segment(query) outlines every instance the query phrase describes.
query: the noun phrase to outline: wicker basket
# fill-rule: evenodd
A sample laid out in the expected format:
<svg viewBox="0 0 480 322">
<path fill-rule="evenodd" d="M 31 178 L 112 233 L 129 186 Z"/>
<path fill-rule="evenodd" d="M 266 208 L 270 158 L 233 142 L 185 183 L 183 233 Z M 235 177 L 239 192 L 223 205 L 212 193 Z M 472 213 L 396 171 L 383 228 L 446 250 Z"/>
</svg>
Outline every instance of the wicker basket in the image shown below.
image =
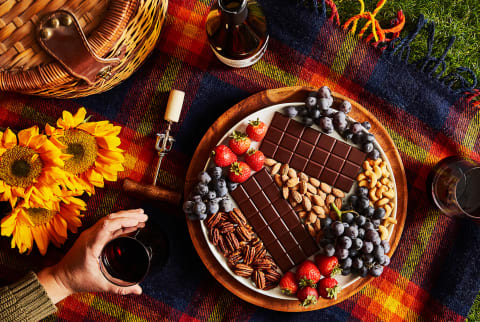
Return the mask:
<svg viewBox="0 0 480 322">
<path fill-rule="evenodd" d="M 103 92 L 115 86 L 130 76 L 141 64 L 152 50 L 159 36 L 166 15 L 168 0 L 0 0 L 0 90 L 18 92 L 35 95 L 62 98 L 80 97 Z M 52 13 L 65 12 L 72 16 L 79 35 L 79 42 L 84 44 L 95 59 L 116 60 L 116 64 L 109 65 L 108 72 L 102 70 L 93 81 L 87 82 L 66 66 L 65 62 L 47 50 L 42 43 L 41 27 L 44 16 L 51 16 Z"/>
</svg>

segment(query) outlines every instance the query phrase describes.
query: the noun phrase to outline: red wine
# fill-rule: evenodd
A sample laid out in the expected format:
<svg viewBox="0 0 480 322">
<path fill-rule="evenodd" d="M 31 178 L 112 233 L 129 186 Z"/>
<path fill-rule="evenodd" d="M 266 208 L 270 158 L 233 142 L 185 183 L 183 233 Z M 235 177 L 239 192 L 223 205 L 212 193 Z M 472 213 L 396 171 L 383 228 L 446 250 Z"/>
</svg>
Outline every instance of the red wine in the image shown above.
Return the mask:
<svg viewBox="0 0 480 322">
<path fill-rule="evenodd" d="M 102 252 L 100 260 L 109 275 L 116 279 L 133 284 L 141 282 L 149 270 L 150 262 L 150 257 L 149 252 L 142 243 L 135 239 L 130 237 L 119 237 L 106 244 Z"/>
</svg>

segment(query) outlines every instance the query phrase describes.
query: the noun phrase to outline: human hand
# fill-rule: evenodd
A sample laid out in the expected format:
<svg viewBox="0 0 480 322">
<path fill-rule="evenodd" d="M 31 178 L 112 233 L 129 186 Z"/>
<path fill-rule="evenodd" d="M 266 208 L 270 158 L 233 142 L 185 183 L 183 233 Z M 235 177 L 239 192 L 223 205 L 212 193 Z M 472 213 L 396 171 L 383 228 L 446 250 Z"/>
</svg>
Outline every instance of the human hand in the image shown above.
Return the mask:
<svg viewBox="0 0 480 322">
<path fill-rule="evenodd" d="M 136 285 L 128 287 L 119 287 L 109 282 L 102 274 L 99 267 L 99 256 L 105 244 L 115 238 L 135 231 L 140 228 L 143 228 L 148 217 L 141 209 L 122 211 L 108 215 L 100 220 L 93 226 L 81 233 L 71 249 L 67 253 L 63 259 L 56 265 L 45 269 L 38 273 L 39 282 L 43 285 L 52 301 L 56 303 L 66 297 L 74 293 L 81 292 L 111 292 L 122 295 L 131 294 L 141 294 L 142 290 L 140 286 Z"/>
</svg>

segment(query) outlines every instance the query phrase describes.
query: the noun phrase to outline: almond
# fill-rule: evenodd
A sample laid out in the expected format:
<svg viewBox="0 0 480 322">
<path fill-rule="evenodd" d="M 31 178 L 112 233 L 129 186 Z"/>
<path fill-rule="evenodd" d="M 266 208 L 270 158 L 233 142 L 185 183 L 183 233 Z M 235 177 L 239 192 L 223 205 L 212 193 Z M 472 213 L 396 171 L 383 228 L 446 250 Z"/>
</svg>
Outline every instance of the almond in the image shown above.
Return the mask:
<svg viewBox="0 0 480 322">
<path fill-rule="evenodd" d="M 321 207 L 325 205 L 325 199 L 318 195 L 312 195 L 312 199 L 313 203 L 317 206 L 320 206 Z"/>
<path fill-rule="evenodd" d="M 324 192 L 328 194 L 329 194 L 333 191 L 332 190 L 331 186 L 323 182 L 320 185 L 320 189 Z"/>
<path fill-rule="evenodd" d="M 342 207 L 342 199 L 340 198 L 336 198 L 334 202 L 336 207 L 340 210 Z"/>
<path fill-rule="evenodd" d="M 310 211 L 312 207 L 312 206 L 311 202 L 309 198 L 305 197 L 304 199 L 303 197 L 303 201 L 302 204 L 304 208 L 306 211 Z"/>
<path fill-rule="evenodd" d="M 300 181 L 299 187 L 300 186 L 299 192 L 302 194 L 304 194 L 308 191 L 307 190 L 308 183 L 304 181 Z"/>
<path fill-rule="evenodd" d="M 293 168 L 289 168 L 288 171 L 288 173 L 287 173 L 290 178 L 295 178 L 297 177 L 297 173 L 296 172 Z"/>
<path fill-rule="evenodd" d="M 274 180 L 278 187 L 282 187 L 283 183 L 281 179 L 281 176 L 279 174 L 275 174 L 274 176 Z"/>
<path fill-rule="evenodd" d="M 330 204 L 335 202 L 335 197 L 333 195 L 329 194 L 329 196 L 328 194 L 325 200 L 325 204 L 329 207 L 330 207 Z"/>
<path fill-rule="evenodd" d="M 317 219 L 314 223 L 314 227 L 315 231 L 316 232 L 318 233 L 321 229 L 321 225 L 320 220 L 318 217 Z"/>
<path fill-rule="evenodd" d="M 307 189 L 310 193 L 315 194 L 317 194 L 317 188 L 310 183 L 307 183 Z"/>
<path fill-rule="evenodd" d="M 339 189 L 335 188 L 332 189 L 332 194 L 336 197 L 340 198 L 344 198 L 345 197 L 345 193 Z"/>
<path fill-rule="evenodd" d="M 280 163 L 276 163 L 271 169 L 271 175 L 275 175 L 279 172 L 281 165 Z"/>
<path fill-rule="evenodd" d="M 287 187 L 283 187 L 282 190 L 282 195 L 284 199 L 288 199 L 289 195 L 289 189 Z"/>
<path fill-rule="evenodd" d="M 318 188 L 321 184 L 320 181 L 314 178 L 310 177 L 309 180 L 310 183 L 314 186 Z"/>
<path fill-rule="evenodd" d="M 287 180 L 286 185 L 287 187 L 291 187 L 296 186 L 299 182 L 299 181 L 298 177 L 294 177 L 296 178 L 291 178 Z"/>
<path fill-rule="evenodd" d="M 314 227 L 310 224 L 308 224 L 307 227 L 307 229 L 311 237 L 315 238 L 315 234 L 316 234 Z"/>
<path fill-rule="evenodd" d="M 325 216 L 325 212 L 323 208 L 320 206 L 316 205 L 312 207 L 312 209 L 317 215 L 321 215 Z"/>
<path fill-rule="evenodd" d="M 294 200 L 298 203 L 302 203 L 303 198 L 301 194 L 297 191 L 292 191 L 292 195 Z"/>
<path fill-rule="evenodd" d="M 287 175 L 288 175 L 289 167 L 289 165 L 287 164 L 282 164 L 280 168 L 280 173 L 282 176 Z"/>
<path fill-rule="evenodd" d="M 309 178 L 308 177 L 305 173 L 301 172 L 299 174 L 300 181 L 307 182 L 308 182 Z"/>
<path fill-rule="evenodd" d="M 276 161 L 275 160 L 270 158 L 266 158 L 264 162 L 265 165 L 268 166 L 273 166 L 278 162 Z"/>
</svg>

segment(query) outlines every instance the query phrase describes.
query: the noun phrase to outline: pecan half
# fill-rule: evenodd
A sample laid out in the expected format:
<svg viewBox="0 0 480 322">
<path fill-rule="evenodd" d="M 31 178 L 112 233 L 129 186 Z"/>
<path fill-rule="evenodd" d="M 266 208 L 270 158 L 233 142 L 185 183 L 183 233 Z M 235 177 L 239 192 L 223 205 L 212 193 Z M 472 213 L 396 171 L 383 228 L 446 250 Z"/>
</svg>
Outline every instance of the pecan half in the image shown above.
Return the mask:
<svg viewBox="0 0 480 322">
<path fill-rule="evenodd" d="M 239 263 L 237 265 L 236 263 L 234 270 L 233 270 L 235 274 L 241 276 L 246 277 L 250 277 L 253 271 L 253 268 L 248 265 L 247 265 Z"/>
<path fill-rule="evenodd" d="M 216 246 L 219 244 L 220 234 L 219 230 L 216 228 L 214 228 L 211 236 L 212 243 L 215 247 Z"/>
<path fill-rule="evenodd" d="M 239 208 L 234 208 L 229 214 L 230 218 L 236 223 L 241 226 L 243 226 L 247 225 L 247 220 L 242 213 Z"/>
<path fill-rule="evenodd" d="M 265 288 L 264 286 L 263 290 L 269 290 L 275 288 L 278 284 L 278 282 L 274 282 L 270 281 L 267 280 L 265 284 Z"/>
<path fill-rule="evenodd" d="M 264 273 L 262 271 L 258 270 L 254 270 L 253 275 L 253 279 L 258 289 L 264 289 L 265 287 L 266 282 Z"/>
<path fill-rule="evenodd" d="M 253 267 L 256 269 L 262 270 L 266 270 L 271 268 L 271 264 L 269 260 L 264 258 L 265 257 L 259 257 L 261 258 L 256 258 L 254 262 L 253 263 Z"/>
<path fill-rule="evenodd" d="M 280 273 L 273 269 L 269 269 L 265 271 L 265 276 L 266 280 L 273 282 L 274 282 L 278 283 L 280 280 L 282 276 Z"/>
<path fill-rule="evenodd" d="M 239 237 L 241 239 L 244 241 L 249 241 L 251 240 L 253 236 L 252 231 L 245 226 L 238 226 L 236 230 Z"/>
<path fill-rule="evenodd" d="M 208 228 L 212 228 L 214 227 L 222 220 L 222 216 L 220 212 L 218 212 L 214 214 L 206 221 L 206 225 Z"/>
<path fill-rule="evenodd" d="M 233 232 L 235 229 L 235 227 L 233 223 L 229 222 L 224 222 L 220 224 L 219 223 L 218 227 L 221 233 L 224 234 L 231 232 Z"/>
<path fill-rule="evenodd" d="M 244 258 L 244 263 L 248 265 L 252 264 L 253 261 L 255 257 L 256 251 L 254 247 L 247 246 L 245 247 Z"/>
</svg>

